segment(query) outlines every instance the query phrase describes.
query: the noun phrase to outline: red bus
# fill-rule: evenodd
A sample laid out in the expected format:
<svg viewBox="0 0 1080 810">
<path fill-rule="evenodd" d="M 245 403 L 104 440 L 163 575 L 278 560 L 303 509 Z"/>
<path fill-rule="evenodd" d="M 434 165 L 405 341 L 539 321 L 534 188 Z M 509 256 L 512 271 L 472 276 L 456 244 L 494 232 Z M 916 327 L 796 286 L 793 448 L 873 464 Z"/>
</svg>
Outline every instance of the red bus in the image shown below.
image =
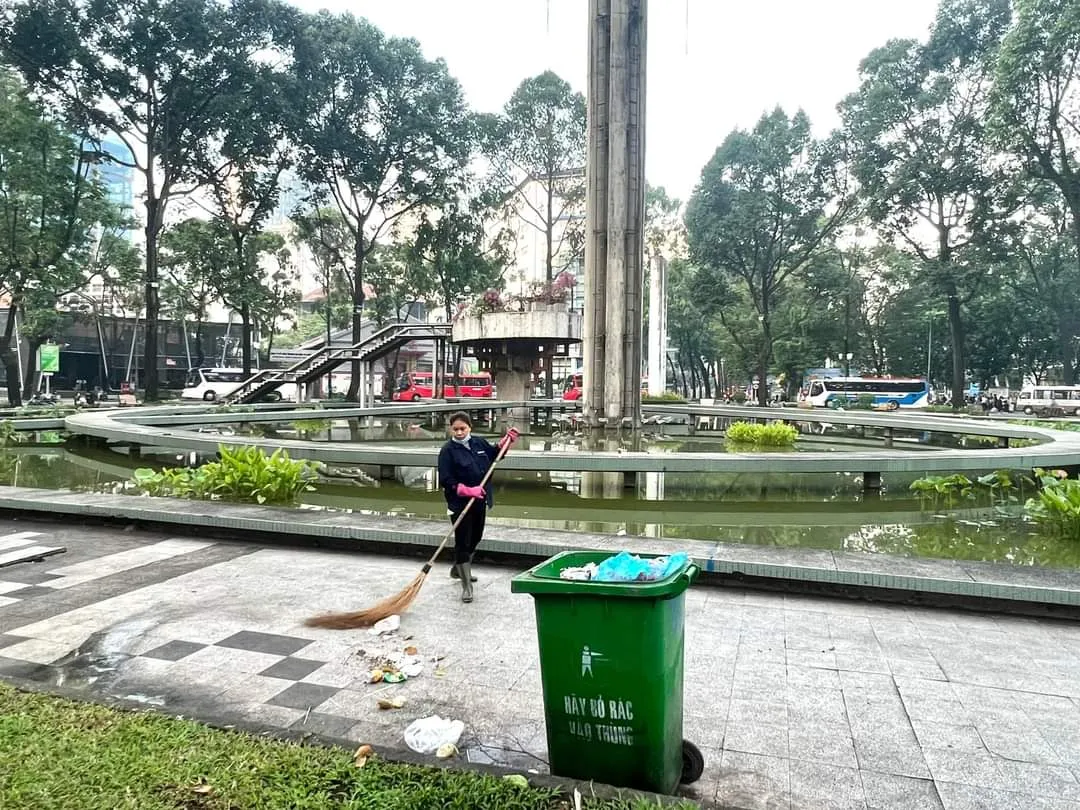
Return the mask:
<svg viewBox="0 0 1080 810">
<path fill-rule="evenodd" d="M 396 401 L 415 401 L 432 398 L 434 388 L 432 372 L 412 371 L 401 375 L 391 398 Z M 495 395 L 490 374 L 486 372 L 459 375 L 460 386 L 443 385 L 443 397 L 491 398 Z M 451 379 L 449 373 L 444 379 Z"/>
<path fill-rule="evenodd" d="M 583 372 L 578 372 L 567 377 L 562 396 L 563 400 L 574 401 L 581 399 L 583 392 Z"/>
<path fill-rule="evenodd" d="M 459 384 L 457 388 L 457 396 L 464 398 L 492 398 L 494 394 L 494 388 L 490 374 L 486 372 L 459 375 Z"/>
</svg>

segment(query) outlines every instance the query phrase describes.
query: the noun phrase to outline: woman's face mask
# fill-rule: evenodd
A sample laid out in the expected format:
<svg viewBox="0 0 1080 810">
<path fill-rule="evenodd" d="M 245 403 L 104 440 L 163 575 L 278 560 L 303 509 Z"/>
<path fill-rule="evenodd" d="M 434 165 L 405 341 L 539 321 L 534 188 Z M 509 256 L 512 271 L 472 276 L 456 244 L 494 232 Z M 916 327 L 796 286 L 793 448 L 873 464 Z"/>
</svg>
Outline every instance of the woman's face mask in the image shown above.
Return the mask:
<svg viewBox="0 0 1080 810">
<path fill-rule="evenodd" d="M 452 438 L 458 442 L 464 442 L 468 440 L 471 433 L 471 427 L 465 423 L 460 421 L 457 421 L 451 424 L 450 429 Z"/>
</svg>

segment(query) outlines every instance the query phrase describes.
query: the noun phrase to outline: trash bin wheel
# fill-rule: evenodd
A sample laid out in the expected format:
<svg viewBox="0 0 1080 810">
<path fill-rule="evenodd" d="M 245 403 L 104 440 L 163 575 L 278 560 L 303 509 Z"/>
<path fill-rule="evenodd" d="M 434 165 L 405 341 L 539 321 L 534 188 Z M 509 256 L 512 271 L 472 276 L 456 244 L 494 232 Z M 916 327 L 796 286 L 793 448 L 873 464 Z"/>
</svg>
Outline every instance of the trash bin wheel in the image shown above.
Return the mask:
<svg viewBox="0 0 1080 810">
<path fill-rule="evenodd" d="M 690 784 L 695 782 L 702 776 L 704 769 L 704 759 L 702 754 L 698 748 L 692 743 L 686 740 L 682 740 L 682 772 L 680 780 L 680 784 Z"/>
</svg>

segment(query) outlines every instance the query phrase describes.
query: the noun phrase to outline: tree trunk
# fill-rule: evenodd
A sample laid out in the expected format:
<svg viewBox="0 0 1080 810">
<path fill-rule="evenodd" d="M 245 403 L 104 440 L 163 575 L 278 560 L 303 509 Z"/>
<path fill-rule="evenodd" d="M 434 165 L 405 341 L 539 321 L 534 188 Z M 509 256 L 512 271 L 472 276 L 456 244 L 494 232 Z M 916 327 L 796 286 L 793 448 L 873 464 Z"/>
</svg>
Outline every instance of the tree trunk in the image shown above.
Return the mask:
<svg viewBox="0 0 1080 810">
<path fill-rule="evenodd" d="M 26 398 L 32 397 L 39 386 L 39 382 L 36 364 L 36 353 L 44 341 L 41 337 L 27 340 L 28 351 L 25 361 L 24 381 L 23 392 Z"/>
<path fill-rule="evenodd" d="M 965 370 L 964 335 L 959 299 L 954 290 L 951 290 L 948 297 L 948 309 L 950 333 L 950 338 L 952 345 L 952 384 L 953 388 L 952 403 L 954 408 L 963 408 L 965 404 L 964 395 Z"/>
<path fill-rule="evenodd" d="M 1058 343 L 1063 372 L 1063 385 L 1075 385 L 1076 370 L 1074 362 L 1074 340 L 1075 330 L 1068 318 L 1063 318 L 1059 313 Z"/>
<path fill-rule="evenodd" d="M 200 320 L 196 322 L 196 348 L 195 367 L 203 367 L 205 363 L 205 353 L 203 345 L 203 330 L 204 322 Z"/>
<path fill-rule="evenodd" d="M 554 242 L 553 202 L 554 192 L 554 170 L 549 170 L 547 180 L 547 213 L 545 226 L 546 246 L 546 281 L 549 289 L 553 282 Z M 549 400 L 554 399 L 553 363 L 549 359 L 545 376 L 545 398 Z"/>
<path fill-rule="evenodd" d="M 250 306 L 249 302 L 243 302 L 240 309 L 241 319 L 242 363 L 243 374 L 249 378 L 252 374 L 252 357 L 251 353 L 252 337 L 252 330 Z"/>
<path fill-rule="evenodd" d="M 147 223 L 144 230 L 146 241 L 146 255 L 145 302 L 146 314 L 144 330 L 144 401 L 150 402 L 159 400 L 158 354 L 159 296 L 157 240 L 161 229 L 163 212 L 162 200 L 155 197 L 151 186 L 147 193 Z M 137 373 L 135 379 L 132 386 L 137 385 Z M 152 168 L 154 164 L 151 159 L 148 163 Z"/>
<path fill-rule="evenodd" d="M 19 379 L 18 355 L 12 346 L 14 338 L 15 320 L 18 304 L 14 299 L 9 306 L 5 328 L 0 338 L 0 360 L 5 368 L 8 403 L 10 407 L 18 407 L 22 405 L 23 399 Z"/>
<path fill-rule="evenodd" d="M 698 363 L 700 368 L 702 384 L 702 396 L 708 398 L 712 396 L 711 377 L 710 373 L 704 363 L 705 362 L 698 357 Z"/>
<path fill-rule="evenodd" d="M 365 297 L 363 286 L 364 242 L 363 232 L 364 224 L 361 220 L 357 226 L 354 241 L 353 308 L 352 321 L 352 344 L 358 344 L 362 338 L 362 320 Z M 361 377 L 361 363 L 358 359 L 351 364 L 352 369 L 350 383 L 346 396 L 349 401 L 359 401 Z"/>
</svg>

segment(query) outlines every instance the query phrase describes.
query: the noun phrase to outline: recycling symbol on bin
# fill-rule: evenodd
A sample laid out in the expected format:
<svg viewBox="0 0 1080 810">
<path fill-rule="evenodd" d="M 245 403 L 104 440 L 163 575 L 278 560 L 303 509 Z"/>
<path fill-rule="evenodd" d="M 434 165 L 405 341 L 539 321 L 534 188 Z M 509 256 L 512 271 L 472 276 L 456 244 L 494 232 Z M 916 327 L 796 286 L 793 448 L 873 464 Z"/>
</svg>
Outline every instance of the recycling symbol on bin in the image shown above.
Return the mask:
<svg viewBox="0 0 1080 810">
<path fill-rule="evenodd" d="M 581 657 L 581 677 L 588 676 L 593 678 L 593 662 L 604 658 L 603 653 L 592 650 L 587 645 L 583 647 Z"/>
</svg>

